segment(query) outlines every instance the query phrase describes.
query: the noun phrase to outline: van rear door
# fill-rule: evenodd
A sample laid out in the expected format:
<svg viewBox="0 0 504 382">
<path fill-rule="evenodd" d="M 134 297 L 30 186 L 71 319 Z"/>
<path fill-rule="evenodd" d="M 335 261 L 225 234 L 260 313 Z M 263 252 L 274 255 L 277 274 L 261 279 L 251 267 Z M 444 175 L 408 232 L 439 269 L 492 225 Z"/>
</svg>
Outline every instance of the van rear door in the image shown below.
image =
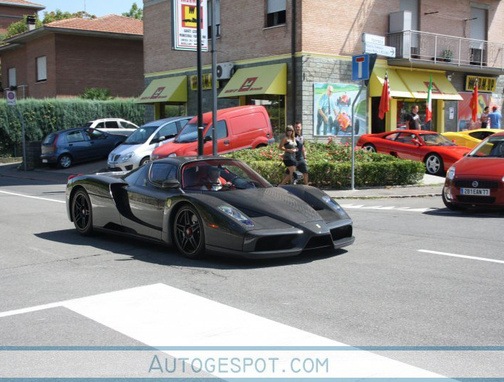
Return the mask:
<svg viewBox="0 0 504 382">
<path fill-rule="evenodd" d="M 232 150 L 240 150 L 246 148 L 255 147 L 255 143 L 259 137 L 264 142 L 262 143 L 267 144 L 267 140 L 272 137 L 267 137 L 267 133 L 270 131 L 269 124 L 269 117 L 258 110 L 250 113 L 234 116 L 229 119 L 230 130 L 232 145 Z"/>
</svg>

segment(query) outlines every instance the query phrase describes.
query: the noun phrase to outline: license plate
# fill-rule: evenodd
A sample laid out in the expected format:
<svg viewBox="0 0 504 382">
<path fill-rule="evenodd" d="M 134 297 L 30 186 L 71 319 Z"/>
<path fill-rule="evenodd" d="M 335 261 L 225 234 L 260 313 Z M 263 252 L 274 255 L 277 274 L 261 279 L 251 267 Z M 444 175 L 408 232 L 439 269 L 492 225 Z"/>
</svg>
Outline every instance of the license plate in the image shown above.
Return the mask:
<svg viewBox="0 0 504 382">
<path fill-rule="evenodd" d="M 490 196 L 490 189 L 469 188 L 461 188 L 461 194 L 464 195 L 471 195 L 486 196 Z"/>
<path fill-rule="evenodd" d="M 42 159 L 42 163 L 46 163 L 49 161 L 46 159 Z"/>
</svg>

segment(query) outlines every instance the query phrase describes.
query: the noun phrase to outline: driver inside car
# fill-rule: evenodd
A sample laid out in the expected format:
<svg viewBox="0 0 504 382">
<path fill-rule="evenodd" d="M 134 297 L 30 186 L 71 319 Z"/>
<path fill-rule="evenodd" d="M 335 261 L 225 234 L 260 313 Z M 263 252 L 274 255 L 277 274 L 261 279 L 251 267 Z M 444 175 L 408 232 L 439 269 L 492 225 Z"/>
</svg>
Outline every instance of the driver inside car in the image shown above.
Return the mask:
<svg viewBox="0 0 504 382">
<path fill-rule="evenodd" d="M 202 190 L 206 190 L 217 191 L 228 185 L 225 179 L 220 176 L 221 170 L 216 166 L 210 166 L 207 171 L 207 175 L 202 181 L 203 185 L 201 187 Z"/>
</svg>

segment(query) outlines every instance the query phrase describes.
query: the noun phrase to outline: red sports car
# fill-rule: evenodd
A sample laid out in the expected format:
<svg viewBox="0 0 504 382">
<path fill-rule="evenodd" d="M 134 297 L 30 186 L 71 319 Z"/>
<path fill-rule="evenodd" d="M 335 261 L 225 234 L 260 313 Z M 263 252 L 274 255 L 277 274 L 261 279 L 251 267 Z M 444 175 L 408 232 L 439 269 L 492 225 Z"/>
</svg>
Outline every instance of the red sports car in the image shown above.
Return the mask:
<svg viewBox="0 0 504 382">
<path fill-rule="evenodd" d="M 460 210 L 472 207 L 483 207 L 504 209 L 504 132 L 493 134 L 484 140 L 467 155 L 450 167 L 447 173 L 445 183 L 442 194 L 444 204 L 451 210 Z"/>
<path fill-rule="evenodd" d="M 466 147 L 458 146 L 438 133 L 432 131 L 416 130 L 397 130 L 388 132 L 372 134 L 364 134 L 358 140 L 357 145 L 368 151 L 389 154 L 399 158 L 425 162 L 427 173 L 434 175 L 442 175 L 453 164 L 471 150 Z"/>
</svg>

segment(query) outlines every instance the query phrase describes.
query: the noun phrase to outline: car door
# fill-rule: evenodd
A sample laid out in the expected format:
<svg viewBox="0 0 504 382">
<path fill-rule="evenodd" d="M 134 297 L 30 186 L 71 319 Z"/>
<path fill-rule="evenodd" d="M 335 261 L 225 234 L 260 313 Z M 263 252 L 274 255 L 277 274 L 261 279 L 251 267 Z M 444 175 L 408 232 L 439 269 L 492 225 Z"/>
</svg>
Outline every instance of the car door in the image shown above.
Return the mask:
<svg viewBox="0 0 504 382">
<path fill-rule="evenodd" d="M 177 125 L 177 122 L 171 122 L 162 126 L 154 135 L 150 141 L 148 149 L 151 152 L 156 148 L 162 145 L 176 136 L 180 130 Z"/>
<path fill-rule="evenodd" d="M 107 133 L 102 132 L 95 129 L 89 128 L 85 130 L 89 138 L 91 146 L 90 153 L 90 157 L 95 158 L 100 158 L 107 157 L 110 152 L 114 147 L 114 142 Z"/>
<path fill-rule="evenodd" d="M 92 150 L 91 143 L 87 135 L 82 129 L 77 130 L 73 130 L 66 133 L 66 139 L 61 141 L 66 145 L 61 151 L 70 153 L 75 161 L 77 162 L 85 160 L 89 157 L 90 153 Z"/>
<path fill-rule="evenodd" d="M 123 225 L 141 235 L 150 237 L 161 240 L 164 216 L 164 209 L 166 200 L 171 194 L 176 195 L 181 192 L 178 190 L 162 189 L 160 185 L 162 181 L 170 179 L 177 179 L 178 167 L 172 164 L 160 162 L 154 162 L 147 166 L 141 167 L 142 174 L 138 177 L 136 182 L 126 187 L 127 197 L 129 204 L 129 212 L 123 215 Z"/>
<path fill-rule="evenodd" d="M 409 132 L 400 132 L 396 138 L 396 151 L 397 157 L 404 159 L 415 160 L 421 160 L 423 157 L 423 153 L 422 146 L 418 145 L 419 139 L 419 135 Z"/>
<path fill-rule="evenodd" d="M 228 152 L 232 150 L 229 134 L 229 130 L 227 124 L 225 120 L 220 120 L 222 121 L 217 121 L 216 135 L 217 143 L 217 150 L 219 154 Z M 204 138 L 204 151 L 203 149 L 205 155 L 212 155 L 213 151 L 213 135 L 211 125 L 206 132 Z"/>
</svg>

